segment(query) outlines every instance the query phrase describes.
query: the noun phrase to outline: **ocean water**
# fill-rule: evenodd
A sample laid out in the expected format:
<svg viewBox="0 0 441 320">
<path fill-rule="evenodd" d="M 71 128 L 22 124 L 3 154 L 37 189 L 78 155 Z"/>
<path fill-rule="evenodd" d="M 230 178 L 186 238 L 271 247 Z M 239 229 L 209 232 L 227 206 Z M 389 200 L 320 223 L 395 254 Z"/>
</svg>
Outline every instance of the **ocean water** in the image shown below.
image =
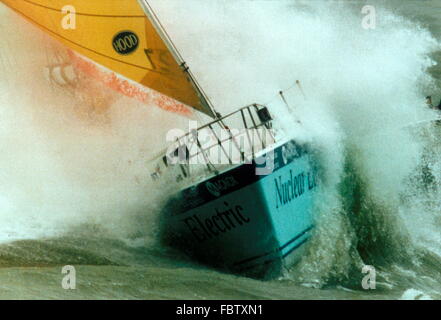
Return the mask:
<svg viewBox="0 0 441 320">
<path fill-rule="evenodd" d="M 150 2 L 215 104 L 225 112 L 252 102 L 267 103 L 291 134 L 314 145 L 321 168 L 321 184 L 315 217 L 317 228 L 301 262 L 276 280 L 261 281 L 224 273 L 195 263 L 182 254 L 159 244 L 157 226 L 161 205 L 174 187 L 153 183 L 146 169 L 146 162 L 162 147 L 167 129 L 186 126 L 186 120 L 120 96 L 97 84 L 89 84 L 79 91 L 60 87 L 47 80 L 43 71 L 60 49 L 59 45 L 0 5 L 0 29 L 2 33 L 0 52 L 0 235 L 0 299 L 41 299 L 441 299 L 441 205 L 438 188 L 441 184 L 440 131 L 432 122 L 439 115 L 425 106 L 425 96 L 432 95 L 436 104 L 441 98 L 441 34 L 441 3 L 435 0 L 415 1 L 269 1 L 221 0 L 203 1 L 158 0 Z M 291 87 L 296 79 L 301 81 L 306 97 L 291 89 L 287 96 L 296 113 L 288 114 L 276 97 L 278 90 Z M 75 266 L 77 283 L 74 290 L 62 289 L 62 268 L 67 265 Z M 376 289 L 364 290 L 362 269 L 366 264 L 376 268 Z M 377 13 L 373 29 L 364 29 L 362 7 L 372 5 Z M 303 126 L 294 125 L 296 119 L 302 119 Z"/>
</svg>

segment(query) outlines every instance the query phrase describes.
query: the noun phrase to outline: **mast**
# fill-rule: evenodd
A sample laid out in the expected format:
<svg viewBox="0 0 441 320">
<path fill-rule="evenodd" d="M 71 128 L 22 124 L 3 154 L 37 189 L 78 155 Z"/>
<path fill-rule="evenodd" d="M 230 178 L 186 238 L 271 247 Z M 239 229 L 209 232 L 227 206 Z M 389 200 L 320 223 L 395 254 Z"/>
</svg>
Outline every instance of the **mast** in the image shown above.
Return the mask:
<svg viewBox="0 0 441 320">
<path fill-rule="evenodd" d="M 216 111 L 213 105 L 193 74 L 180 53 L 158 18 L 149 3 L 145 0 L 138 0 L 138 1 L 149 19 L 160 36 L 172 54 L 174 58 L 178 63 L 184 72 L 186 73 L 189 80 L 195 89 L 198 94 L 202 104 L 206 105 L 210 109 L 212 113 L 212 118 L 219 118 L 220 114 Z"/>
</svg>

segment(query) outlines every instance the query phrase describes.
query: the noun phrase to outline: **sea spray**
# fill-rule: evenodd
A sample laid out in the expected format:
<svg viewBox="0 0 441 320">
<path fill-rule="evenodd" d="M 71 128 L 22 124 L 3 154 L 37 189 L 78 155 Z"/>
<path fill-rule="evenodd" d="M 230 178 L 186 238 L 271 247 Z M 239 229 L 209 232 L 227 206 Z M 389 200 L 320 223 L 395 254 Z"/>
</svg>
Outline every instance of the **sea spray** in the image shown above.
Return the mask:
<svg viewBox="0 0 441 320">
<path fill-rule="evenodd" d="M 102 236 L 129 239 L 146 237 L 153 238 L 157 208 L 162 198 L 166 197 L 167 186 L 153 186 L 146 164 L 165 146 L 165 134 L 169 128 L 184 126 L 188 120 L 162 111 L 154 106 L 145 105 L 118 95 L 98 83 L 92 88 L 100 90 L 100 95 L 94 96 L 86 88 L 82 91 L 59 85 L 47 77 L 47 67 L 57 62 L 54 56 L 67 58 L 66 49 L 53 39 L 0 4 L 1 28 L 3 33 L 0 54 L 0 148 L 3 154 L 0 160 L 0 241 L 54 237 L 68 233 L 75 236 L 88 237 Z M 103 101 L 109 104 L 104 112 L 96 108 Z"/>
<path fill-rule="evenodd" d="M 416 138 L 403 128 L 416 121 L 435 118 L 435 114 L 424 106 L 424 96 L 436 87 L 426 71 L 433 63 L 428 54 L 440 47 L 427 30 L 377 5 L 377 27 L 373 30 L 362 29 L 361 3 L 310 1 L 169 1 L 151 1 L 170 34 L 217 107 L 224 113 L 251 102 L 268 103 L 276 118 L 280 118 L 289 134 L 313 146 L 320 166 L 321 181 L 316 214 L 317 227 L 307 255 L 288 277 L 300 283 L 320 287 L 339 284 L 360 288 L 363 264 L 378 266 L 380 283 L 414 285 L 411 280 L 425 270 L 406 265 L 401 267 L 402 260 L 419 263 L 422 257 L 411 252 L 435 251 L 440 242 L 436 232 L 438 207 L 432 203 L 419 205 L 414 196 L 411 206 L 402 203 L 402 194 L 420 194 L 425 180 L 409 183 L 409 179 L 421 166 L 425 138 Z M 27 30 L 14 38 L 13 32 L 8 32 L 6 51 L 1 51 L 0 65 L 2 69 L 1 110 L 2 149 L 7 156 L 2 157 L 2 227 L 9 226 L 15 233 L 10 239 L 49 237 L 71 230 L 82 230 L 85 240 L 95 236 L 96 228 L 83 225 L 97 226 L 127 238 L 148 233 L 151 227 L 149 216 L 157 215 L 159 211 L 151 207 L 164 194 L 150 183 L 143 164 L 150 153 L 149 144 L 161 143 L 158 123 L 171 120 L 168 116 L 153 109 L 143 109 L 124 98 L 109 109 L 110 124 L 90 122 L 86 125 L 73 116 L 76 103 L 55 88 L 46 91 L 47 84 L 40 72 L 46 55 L 29 57 L 29 50 L 39 46 L 24 34 L 35 35 Z M 290 112 L 277 96 L 279 90 L 294 86 L 296 79 L 301 81 L 306 98 L 294 88 L 287 94 Z M 426 272 L 433 280 L 436 275 L 438 256 L 426 254 L 424 262 L 436 271 Z M 438 182 L 437 161 L 427 163 Z M 15 24 L 1 18 L 2 28 Z M 151 117 L 162 121 L 144 121 Z"/>
<path fill-rule="evenodd" d="M 433 64 L 426 56 L 438 46 L 426 31 L 386 12 L 378 11 L 383 18 L 380 37 L 359 30 L 355 42 L 366 48 L 364 52 L 356 50 L 342 50 L 342 60 L 335 59 L 336 67 L 346 71 L 330 86 L 334 92 L 323 98 L 323 107 L 331 111 L 344 134 L 331 146 L 323 145 L 323 150 L 327 151 L 339 143 L 344 145 L 342 162 L 336 162 L 326 169 L 344 173 L 339 177 L 337 190 L 326 184 L 323 193 L 335 198 L 329 202 L 330 206 L 321 205 L 316 236 L 310 249 L 311 256 L 307 256 L 299 268 L 307 274 L 316 274 L 308 281 L 315 281 L 321 284 L 342 283 L 360 288 L 361 270 L 362 264 L 372 264 L 379 269 L 396 264 L 410 266 L 418 262 L 422 249 L 412 236 L 414 226 L 408 221 L 411 216 L 402 216 L 407 204 L 401 202 L 403 193 L 424 188 L 427 181 L 412 185 L 408 185 L 408 177 L 417 171 L 423 158 L 423 142 L 405 129 L 408 122 L 433 117 L 423 104 L 421 88 L 431 88 L 432 82 L 425 70 Z M 420 38 L 418 45 L 409 50 L 404 44 L 415 37 Z M 361 58 L 363 62 L 362 70 L 356 66 Z M 397 55 L 401 48 L 406 51 L 406 55 Z M 345 82 L 345 77 L 352 77 L 351 84 Z M 375 57 L 376 50 L 381 57 Z M 355 17 L 353 31 L 357 22 Z M 324 246 L 326 253 L 322 254 Z"/>
<path fill-rule="evenodd" d="M 282 1 L 223 1 L 182 3 L 177 1 L 153 2 L 169 31 L 212 96 L 215 104 L 228 107 L 253 102 L 267 102 L 275 116 L 281 118 L 290 135 L 315 147 L 322 174 L 322 178 L 317 207 L 317 226 L 308 254 L 289 276 L 304 283 L 319 286 L 341 283 L 361 289 L 362 266 L 371 263 L 380 270 L 386 270 L 396 263 L 409 266 L 418 260 L 421 247 L 413 238 L 411 216 L 403 216 L 405 206 L 401 198 L 406 191 L 424 188 L 424 183 L 409 186 L 408 179 L 421 165 L 424 143 L 405 128 L 412 123 L 436 118 L 436 114 L 424 105 L 425 94 L 436 86 L 427 71 L 434 64 L 429 55 L 440 48 L 439 43 L 421 26 L 383 8 L 380 2 L 376 3 L 377 26 L 366 31 L 361 24 L 363 17 L 361 12 L 364 2 Z M 290 110 L 280 101 L 277 91 L 294 86 L 287 94 Z M 191 10 L 195 22 L 184 27 L 175 21 L 184 21 Z M 386 271 L 379 273 L 379 282 L 387 286 L 388 278 Z M 306 98 L 294 87 L 295 80 L 301 81 Z"/>
</svg>

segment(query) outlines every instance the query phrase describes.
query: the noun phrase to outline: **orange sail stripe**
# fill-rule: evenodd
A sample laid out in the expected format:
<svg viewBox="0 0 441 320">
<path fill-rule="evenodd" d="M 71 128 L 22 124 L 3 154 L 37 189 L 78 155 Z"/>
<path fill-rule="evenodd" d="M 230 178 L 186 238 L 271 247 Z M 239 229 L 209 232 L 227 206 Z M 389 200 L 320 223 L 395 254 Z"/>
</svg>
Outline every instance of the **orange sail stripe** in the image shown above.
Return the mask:
<svg viewBox="0 0 441 320">
<path fill-rule="evenodd" d="M 188 114 L 184 106 L 180 107 L 176 101 L 192 107 L 205 113 L 211 114 L 211 110 L 201 103 L 198 94 L 184 72 L 178 64 L 150 21 L 145 15 L 137 0 L 70 0 L 66 6 L 66 1 L 58 0 L 0 0 L 7 5 L 75 51 L 114 72 L 167 96 L 157 100 L 162 108 L 175 111 L 177 105 L 180 113 Z M 115 77 L 111 82 L 107 77 L 107 84 L 118 90 L 124 90 L 124 86 L 130 85 L 127 80 L 119 79 Z M 141 90 L 137 94 L 134 86 L 128 90 L 139 100 L 143 101 Z"/>
<path fill-rule="evenodd" d="M 75 69 L 83 72 L 94 79 L 101 82 L 108 87 L 130 98 L 133 98 L 141 102 L 146 103 L 152 102 L 161 108 L 165 110 L 187 116 L 191 116 L 192 114 L 191 109 L 185 105 L 175 100 L 153 91 L 148 92 L 149 88 L 142 89 L 126 80 L 119 77 L 113 72 L 103 70 L 93 63 L 83 59 L 71 51 L 67 52 Z"/>
</svg>

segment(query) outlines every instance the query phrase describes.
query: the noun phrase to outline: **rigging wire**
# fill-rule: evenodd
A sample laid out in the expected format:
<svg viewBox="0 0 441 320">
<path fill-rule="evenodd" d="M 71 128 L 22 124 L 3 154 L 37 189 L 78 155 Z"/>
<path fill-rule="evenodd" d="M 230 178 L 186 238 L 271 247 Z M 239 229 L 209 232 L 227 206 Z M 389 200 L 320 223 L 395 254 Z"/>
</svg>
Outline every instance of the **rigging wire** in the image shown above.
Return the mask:
<svg viewBox="0 0 441 320">
<path fill-rule="evenodd" d="M 191 81 L 194 85 L 196 89 L 200 94 L 202 99 L 205 101 L 209 108 L 215 118 L 219 118 L 220 114 L 216 110 L 213 104 L 204 90 L 201 86 L 192 72 L 183 58 L 180 52 L 173 41 L 161 22 L 159 18 L 147 0 L 139 0 L 141 4 L 143 4 L 147 14 L 150 16 L 154 25 L 156 24 L 157 30 L 162 36 L 164 41 L 168 44 L 173 54 L 183 70 L 187 73 Z"/>
<path fill-rule="evenodd" d="M 269 101 L 263 104 L 264 105 L 268 105 L 279 99 L 280 99 L 280 93 L 282 93 L 282 94 L 291 90 L 295 87 L 299 85 L 300 83 L 300 81 L 298 80 L 295 81 L 297 82 L 293 85 L 292 85 L 289 87 L 278 92 L 278 94 L 274 95 Z M 302 93 L 306 100 L 306 96 L 303 94 L 303 90 L 301 90 Z"/>
</svg>

